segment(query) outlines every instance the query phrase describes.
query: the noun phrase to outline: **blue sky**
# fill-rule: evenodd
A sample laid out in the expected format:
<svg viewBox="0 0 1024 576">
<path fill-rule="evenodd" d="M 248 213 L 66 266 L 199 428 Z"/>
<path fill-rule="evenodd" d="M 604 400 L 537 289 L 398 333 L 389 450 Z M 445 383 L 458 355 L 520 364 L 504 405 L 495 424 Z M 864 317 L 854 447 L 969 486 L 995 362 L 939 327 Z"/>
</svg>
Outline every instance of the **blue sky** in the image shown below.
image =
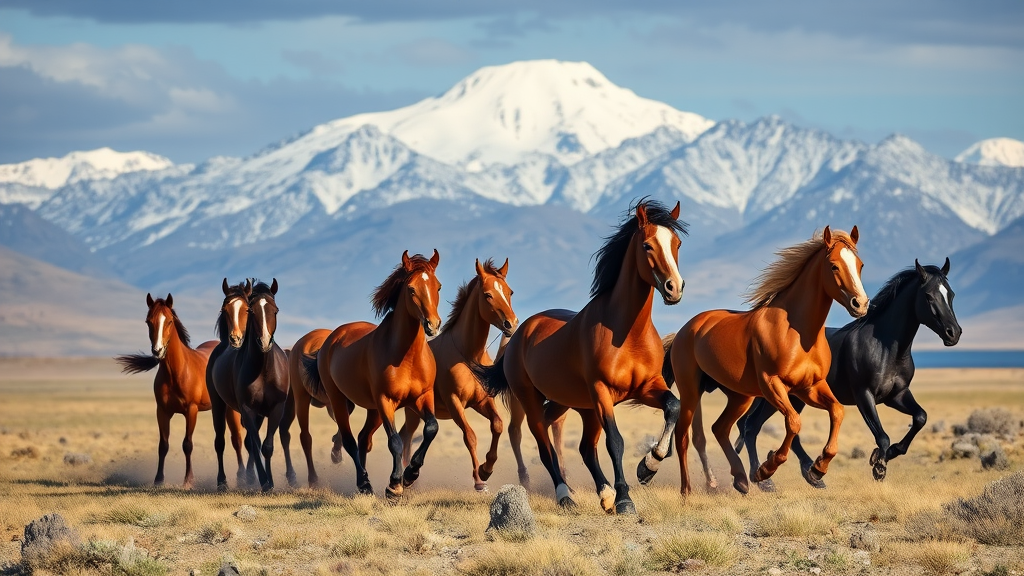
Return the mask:
<svg viewBox="0 0 1024 576">
<path fill-rule="evenodd" d="M 491 2 L 380 0 L 358 8 L 324 0 L 154 3 L 134 0 L 0 0 L 0 163 L 103 146 L 154 151 L 179 162 L 195 162 L 214 155 L 245 155 L 314 125 L 354 113 L 395 108 L 443 91 L 480 66 L 538 57 L 589 61 L 614 82 L 645 96 L 717 120 L 778 114 L 801 126 L 823 128 L 840 137 L 874 142 L 893 132 L 906 133 L 932 151 L 950 157 L 978 139 L 1001 136 L 1024 139 L 1024 3 L 923 1 L 839 3 L 741 0 L 725 3 L 637 2 L 623 4 L 598 0 Z"/>
</svg>

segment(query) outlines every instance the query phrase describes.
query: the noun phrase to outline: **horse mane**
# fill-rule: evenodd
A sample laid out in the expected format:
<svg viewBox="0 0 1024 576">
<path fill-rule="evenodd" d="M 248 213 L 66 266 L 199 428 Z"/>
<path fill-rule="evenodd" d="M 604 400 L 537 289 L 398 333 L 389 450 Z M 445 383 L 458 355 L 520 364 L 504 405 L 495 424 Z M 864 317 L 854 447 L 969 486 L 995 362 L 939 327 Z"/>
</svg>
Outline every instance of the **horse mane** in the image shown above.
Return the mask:
<svg viewBox="0 0 1024 576">
<path fill-rule="evenodd" d="M 761 308 L 771 303 L 778 295 L 792 284 L 804 269 L 811 258 L 825 247 L 822 230 L 814 231 L 812 238 L 795 245 L 780 249 L 775 254 L 779 257 L 765 268 L 743 296 L 746 303 L 751 303 L 753 309 Z M 855 244 L 850 236 L 846 232 L 834 230 L 832 234 L 834 242 L 841 242 L 856 251 Z"/>
<path fill-rule="evenodd" d="M 895 300 L 897 296 L 904 287 L 911 285 L 921 277 L 914 268 L 910 267 L 900 271 L 887 280 L 870 301 L 868 312 L 856 322 L 862 323 L 872 320 L 886 310 Z M 937 266 L 929 265 L 922 266 L 928 273 L 942 276 L 941 270 Z"/>
<path fill-rule="evenodd" d="M 223 341 L 227 335 L 227 316 L 223 306 L 228 300 L 237 296 L 245 298 L 245 282 L 241 282 L 228 288 L 228 293 L 223 300 L 221 309 L 215 324 L 215 331 L 219 340 Z"/>
<path fill-rule="evenodd" d="M 165 299 L 156 298 L 154 302 L 154 306 L 158 303 L 168 307 L 171 312 L 173 323 L 179 338 L 186 347 L 190 347 L 190 336 L 188 331 L 181 321 L 173 307 L 167 306 Z"/>
<path fill-rule="evenodd" d="M 250 297 L 250 301 L 254 300 L 256 296 L 263 296 L 268 297 L 272 300 L 274 300 L 274 295 L 269 285 L 255 278 L 251 278 L 252 289 Z"/>
<path fill-rule="evenodd" d="M 447 331 L 454 326 L 457 320 L 467 303 L 472 290 L 479 282 L 479 277 L 475 274 L 472 279 L 462 284 L 458 289 L 456 297 L 452 305 L 451 311 L 442 328 L 442 333 Z M 488 259 L 481 265 L 487 273 L 504 278 L 499 272 L 492 259 Z"/>
<path fill-rule="evenodd" d="M 592 298 L 612 291 L 616 283 L 631 240 L 638 229 L 636 210 L 640 205 L 645 205 L 648 223 L 665 227 L 684 236 L 688 234 L 688 224 L 672 217 L 669 209 L 659 202 L 645 197 L 630 206 L 624 215 L 618 229 L 612 234 L 605 238 L 605 243 L 594 255 L 596 264 L 590 292 Z"/>
<path fill-rule="evenodd" d="M 375 314 L 380 319 L 397 306 L 399 296 L 406 281 L 412 274 L 425 272 L 434 273 L 434 267 L 427 258 L 420 254 L 410 257 L 412 268 L 407 271 L 403 264 L 399 264 L 391 273 L 374 291 L 371 296 L 371 305 Z"/>
</svg>

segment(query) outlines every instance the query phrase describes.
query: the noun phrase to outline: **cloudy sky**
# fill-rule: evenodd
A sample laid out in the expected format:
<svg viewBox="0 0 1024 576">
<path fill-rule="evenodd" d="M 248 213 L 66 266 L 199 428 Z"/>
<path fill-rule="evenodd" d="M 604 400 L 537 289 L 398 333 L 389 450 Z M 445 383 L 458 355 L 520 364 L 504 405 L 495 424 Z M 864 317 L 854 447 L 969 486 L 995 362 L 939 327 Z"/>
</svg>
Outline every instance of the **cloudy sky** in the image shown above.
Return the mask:
<svg viewBox="0 0 1024 576">
<path fill-rule="evenodd" d="M 280 0 L 143 2 L 138 0 L 0 0 L 0 163 L 105 146 L 153 151 L 179 162 L 198 161 L 214 155 L 245 155 L 324 121 L 356 113 L 395 108 L 441 92 L 480 66 L 541 58 L 588 61 L 616 83 L 643 95 L 717 120 L 778 114 L 801 126 L 824 128 L 838 136 L 874 142 L 895 131 L 910 135 L 932 151 L 950 157 L 977 140 L 996 136 L 1024 137 L 1024 1 L 875 0 L 849 2 L 736 0 L 731 2 L 632 1 L 628 4 L 599 0 L 463 0 L 345 2 L 321 0 Z"/>
</svg>

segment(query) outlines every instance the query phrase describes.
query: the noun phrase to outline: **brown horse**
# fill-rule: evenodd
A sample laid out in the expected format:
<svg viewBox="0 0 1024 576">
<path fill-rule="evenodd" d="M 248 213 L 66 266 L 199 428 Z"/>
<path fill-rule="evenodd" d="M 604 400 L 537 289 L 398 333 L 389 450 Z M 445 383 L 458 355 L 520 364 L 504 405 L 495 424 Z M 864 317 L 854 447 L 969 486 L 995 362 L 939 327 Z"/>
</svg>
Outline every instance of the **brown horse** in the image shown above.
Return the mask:
<svg viewBox="0 0 1024 576">
<path fill-rule="evenodd" d="M 361 493 L 373 493 L 365 466 L 365 457 L 372 432 L 383 423 L 388 437 L 388 446 L 393 458 L 393 468 L 386 494 L 389 500 L 400 499 L 404 489 L 418 478 L 427 451 L 438 430 L 434 410 L 433 387 L 437 368 L 426 339 L 439 333 L 441 325 L 437 310 L 441 285 L 435 274 L 440 255 L 436 251 L 430 260 L 418 254 L 410 258 L 407 251 L 402 256 L 402 262 L 374 292 L 372 299 L 376 314 L 383 317 L 379 326 L 362 321 L 338 326 L 325 340 L 315 356 L 305 356 L 302 361 L 304 379 L 312 389 L 324 388 L 339 428 L 332 453 L 338 454 L 342 445 L 354 460 L 357 474 L 357 486 Z M 402 470 L 403 441 L 394 423 L 395 410 L 409 406 L 414 408 L 424 421 L 424 442 L 413 456 L 409 466 Z M 368 410 L 367 422 L 358 445 L 352 434 L 349 418 L 349 401 Z"/>
<path fill-rule="evenodd" d="M 690 427 L 703 390 L 716 382 L 728 396 L 726 408 L 711 428 L 730 462 L 735 488 L 744 494 L 750 489 L 742 463 L 728 436 L 738 418 L 745 413 L 755 396 L 763 396 L 786 417 L 786 435 L 778 451 L 771 451 L 753 478 L 759 482 L 769 478 L 787 458 L 790 446 L 800 427 L 800 418 L 788 399 L 790 393 L 811 405 L 829 412 L 831 433 L 821 455 L 808 473 L 820 481 L 838 450 L 837 438 L 844 411 L 825 381 L 832 359 L 823 327 L 832 301 L 840 302 L 854 318 L 865 315 L 869 303 L 859 276 L 863 265 L 857 253 L 858 230 L 855 225 L 850 234 L 826 228 L 807 241 L 778 251 L 779 258 L 767 267 L 746 297 L 754 306 L 749 312 L 714 310 L 698 314 L 679 330 L 667 356 L 680 391 L 681 411 L 676 430 L 676 443 L 681 470 L 681 492 L 687 495 L 691 490 L 686 461 Z"/>
<path fill-rule="evenodd" d="M 656 289 L 668 305 L 680 301 L 683 288 L 677 265 L 679 233 L 685 233 L 685 223 L 678 220 L 679 204 L 671 212 L 655 201 L 643 201 L 635 207 L 635 216 L 629 217 L 598 251 L 590 302 L 578 313 L 565 310 L 551 310 L 529 317 L 510 340 L 504 355 L 491 367 L 477 370 L 487 390 L 493 394 L 512 392 L 523 406 L 530 429 L 538 443 L 540 456 L 555 485 L 557 501 L 563 506 L 574 506 L 547 431 L 544 400 L 550 400 L 549 406 L 578 409 L 584 420 L 583 458 L 595 481 L 602 506 L 607 512 L 635 513 L 622 465 L 624 443 L 615 421 L 613 406 L 627 400 L 664 410 L 665 424 L 660 440 L 638 466 L 638 477 L 645 483 L 667 454 L 680 402 L 669 390 L 661 373 L 664 355 L 661 339 L 650 318 Z M 614 469 L 614 495 L 598 463 L 596 445 L 603 428 Z"/>
<path fill-rule="evenodd" d="M 196 424 L 198 412 L 211 410 L 211 402 L 205 382 L 206 367 L 210 354 L 218 343 L 214 341 L 205 342 L 195 349 L 190 348 L 189 334 L 173 308 L 173 299 L 170 293 L 166 299 L 155 299 L 147 293 L 148 314 L 146 319 L 151 343 L 151 355 L 139 354 L 115 357 L 125 373 L 140 373 L 159 367 L 154 379 L 154 393 L 157 404 L 157 418 L 160 437 L 158 451 L 158 468 L 154 482 L 158 486 L 164 483 L 164 465 L 169 446 L 170 420 L 174 414 L 183 414 L 186 420 L 186 431 L 182 446 L 186 461 L 184 488 L 189 489 L 193 486 L 194 480 L 191 458 L 193 447 L 192 437 Z M 225 414 L 231 430 L 232 443 L 238 457 L 239 475 L 244 474 L 241 452 L 241 426 L 238 413 Z"/>
<path fill-rule="evenodd" d="M 519 322 L 509 302 L 513 293 L 506 281 L 508 259 L 500 269 L 490 259 L 482 264 L 476 260 L 476 277 L 460 287 L 448 318 L 442 329 L 441 335 L 428 342 L 438 367 L 434 387 L 436 418 L 451 419 L 463 430 L 463 438 L 471 457 L 474 486 L 477 491 L 487 491 L 486 480 L 490 477 L 497 459 L 498 442 L 503 429 L 503 422 L 496 408 L 494 400 L 482 387 L 472 371 L 472 366 L 487 366 L 493 363 L 487 349 L 487 339 L 490 326 L 497 327 L 507 338 L 513 334 Z M 465 415 L 466 408 L 472 408 L 490 421 L 492 438 L 484 463 L 480 464 L 477 455 L 477 437 Z M 412 445 L 412 437 L 420 420 L 413 409 L 406 408 L 406 420 L 401 432 L 405 450 L 404 459 L 408 463 Z"/>
</svg>

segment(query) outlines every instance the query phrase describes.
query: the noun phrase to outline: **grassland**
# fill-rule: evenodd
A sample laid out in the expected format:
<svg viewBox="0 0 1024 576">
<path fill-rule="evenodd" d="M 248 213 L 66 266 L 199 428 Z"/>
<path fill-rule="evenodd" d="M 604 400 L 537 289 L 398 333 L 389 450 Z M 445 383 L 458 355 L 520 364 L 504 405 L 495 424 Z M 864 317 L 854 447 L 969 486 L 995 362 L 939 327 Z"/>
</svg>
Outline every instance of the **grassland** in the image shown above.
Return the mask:
<svg viewBox="0 0 1024 576">
<path fill-rule="evenodd" d="M 156 430 L 150 378 L 120 376 L 108 361 L 50 361 L 0 359 L 0 565 L 17 574 L 23 525 L 47 513 L 60 512 L 85 540 L 123 550 L 128 542 L 151 560 L 133 567 L 71 560 L 53 567 L 48 573 L 93 574 L 215 574 L 225 560 L 235 562 L 243 574 L 467 574 L 632 575 L 684 571 L 705 574 L 1024 574 L 1024 544 L 998 546 L 981 543 L 962 532 L 932 529 L 946 502 L 975 495 L 1009 471 L 983 470 L 978 459 L 943 459 L 953 439 L 952 424 L 964 422 L 975 408 L 1003 406 L 1024 419 L 1024 370 L 921 370 L 913 387 L 930 421 L 907 455 L 891 463 L 885 482 L 873 482 L 866 458 L 852 458 L 854 447 L 870 452 L 873 441 L 855 409 L 848 410 L 840 439 L 841 452 L 827 475 L 828 490 L 815 490 L 803 482 L 794 458 L 775 477 L 779 492 L 741 495 L 726 487 L 708 494 L 691 452 L 697 492 L 685 500 L 678 494 L 679 478 L 675 457 L 660 471 L 653 487 L 632 489 L 639 517 L 605 516 L 575 447 L 580 433 L 579 421 L 570 416 L 566 437 L 569 474 L 581 507 L 571 514 L 559 511 L 530 437 L 524 442 L 533 481 L 531 501 L 538 523 L 538 536 L 525 542 L 486 537 L 490 496 L 473 492 L 468 459 L 458 427 L 445 420 L 417 485 L 398 506 L 387 506 L 380 497 L 356 496 L 351 461 L 332 466 L 328 450 L 333 424 L 322 409 L 313 414 L 314 455 L 325 490 L 287 488 L 280 446 L 273 463 L 279 490 L 270 494 L 235 489 L 225 494 L 214 492 L 215 463 L 209 414 L 202 414 L 196 433 L 197 488 L 189 493 L 174 487 L 183 477 L 182 419 L 173 420 L 166 488 L 151 488 L 156 458 Z M 621 408 L 618 418 L 627 444 L 627 470 L 635 467 L 645 437 L 660 429 L 661 414 L 649 409 Z M 378 433 L 368 468 L 378 493 L 384 488 L 390 464 L 382 431 Z M 827 435 L 827 417 L 808 408 L 804 421 L 804 445 L 820 449 Z M 515 464 L 505 437 L 490 490 L 516 481 Z M 872 525 L 882 547 L 877 553 L 850 549 L 850 534 Z M 909 418 L 882 407 L 882 420 L 895 442 L 905 432 Z M 1024 438 L 1004 441 L 1012 472 L 1024 467 Z M 781 422 L 773 419 L 759 442 L 762 454 L 779 443 Z M 716 444 L 708 447 L 721 483 L 727 486 L 727 466 Z M 291 447 L 301 485 L 307 477 L 296 428 Z M 705 397 L 705 414 L 717 414 L 723 403 L 720 393 Z M 472 418 L 483 446 L 490 438 L 483 418 Z M 74 465 L 64 463 L 66 454 L 88 454 L 92 462 Z M 237 512 L 244 506 L 254 507 L 255 518 Z"/>
</svg>

